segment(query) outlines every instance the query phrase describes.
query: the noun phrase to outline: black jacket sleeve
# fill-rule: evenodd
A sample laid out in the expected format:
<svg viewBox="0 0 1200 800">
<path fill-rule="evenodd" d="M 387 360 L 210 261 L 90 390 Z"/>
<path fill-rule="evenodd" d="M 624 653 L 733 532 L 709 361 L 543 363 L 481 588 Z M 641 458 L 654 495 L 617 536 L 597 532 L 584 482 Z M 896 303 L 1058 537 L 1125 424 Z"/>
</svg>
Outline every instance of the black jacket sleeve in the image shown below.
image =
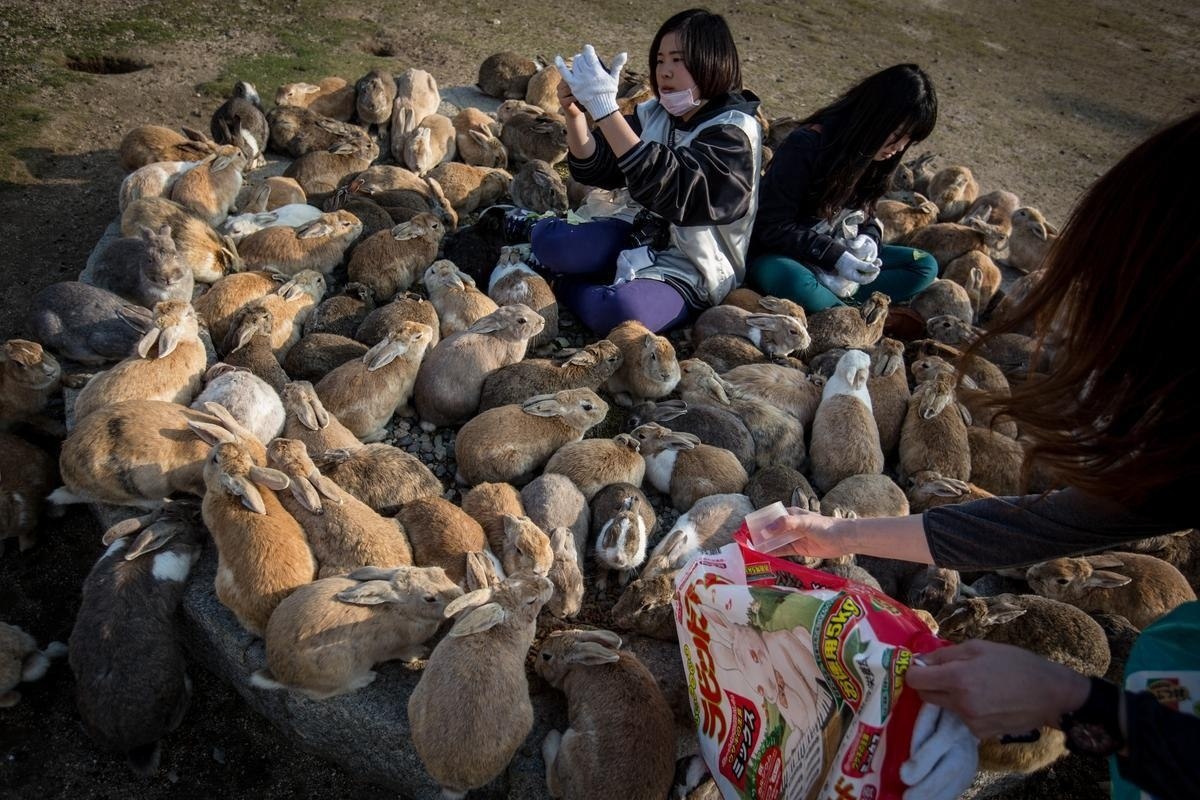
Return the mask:
<svg viewBox="0 0 1200 800">
<path fill-rule="evenodd" d="M 701 131 L 688 145 L 671 148 L 661 143 L 643 141 L 618 160 L 633 199 L 654 213 L 679 226 L 723 225 L 736 221 L 748 212 L 753 194 L 754 178 L 754 154 L 748 136 L 736 125 L 715 125 Z"/>
<path fill-rule="evenodd" d="M 592 135 L 596 146 L 592 156 L 582 159 L 568 153 L 568 166 L 572 177 L 583 184 L 609 190 L 627 186 L 626 177 L 619 167 L 617 159 L 606 139 L 598 130 L 594 130 Z M 641 123 L 636 114 L 624 117 L 634 131 L 640 135 Z"/>
<path fill-rule="evenodd" d="M 1047 494 L 1023 497 L 989 498 L 966 503 L 936 507 L 924 512 L 923 523 L 930 551 L 937 566 L 962 570 L 993 569 L 1024 566 L 1053 558 L 1109 549 L 1124 543 L 1185 528 L 1178 520 L 1159 520 L 1131 512 L 1110 501 L 1072 488 Z"/>
<path fill-rule="evenodd" d="M 1140 788 L 1164 800 L 1180 800 L 1200 797 L 1200 763 L 1195 756 L 1200 750 L 1200 718 L 1171 709 L 1163 705 L 1149 692 L 1126 692 L 1126 740 L 1128 744 L 1128 756 L 1116 758 L 1120 775 Z"/>
<path fill-rule="evenodd" d="M 847 249 L 832 236 L 817 233 L 811 229 L 821 220 L 815 212 L 816 161 L 818 156 L 821 134 L 813 130 L 801 129 L 790 134 L 774 155 L 761 182 L 759 204 L 754 228 L 752 249 L 758 254 L 778 254 L 832 273 L 838 259 Z M 870 229 L 862 231 L 870 235 Z"/>
</svg>

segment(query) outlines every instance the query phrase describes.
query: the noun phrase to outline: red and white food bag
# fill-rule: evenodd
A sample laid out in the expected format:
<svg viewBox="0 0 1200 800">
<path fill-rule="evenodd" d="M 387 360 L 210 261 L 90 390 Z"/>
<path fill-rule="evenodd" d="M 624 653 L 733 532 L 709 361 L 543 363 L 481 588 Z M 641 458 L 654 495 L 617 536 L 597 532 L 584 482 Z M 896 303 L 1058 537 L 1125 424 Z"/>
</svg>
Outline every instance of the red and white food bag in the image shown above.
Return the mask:
<svg viewBox="0 0 1200 800">
<path fill-rule="evenodd" d="M 904 791 L 898 768 L 909 756 L 912 728 L 921 701 L 915 692 L 904 690 L 904 676 L 913 656 L 944 645 L 911 610 L 872 588 L 761 553 L 737 541 L 715 552 L 696 557 L 679 572 L 673 604 L 680 646 L 702 754 L 724 798 L 807 800 L 898 800 Z M 748 542 L 744 526 L 738 538 Z"/>
</svg>

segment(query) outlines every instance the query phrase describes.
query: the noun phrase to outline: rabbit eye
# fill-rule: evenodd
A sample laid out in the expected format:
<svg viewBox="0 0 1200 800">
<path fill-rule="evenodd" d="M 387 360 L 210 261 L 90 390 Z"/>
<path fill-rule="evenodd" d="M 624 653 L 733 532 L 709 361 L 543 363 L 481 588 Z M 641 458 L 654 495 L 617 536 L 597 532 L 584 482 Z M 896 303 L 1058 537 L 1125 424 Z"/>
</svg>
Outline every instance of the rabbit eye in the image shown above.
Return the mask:
<svg viewBox="0 0 1200 800">
<path fill-rule="evenodd" d="M 651 356 L 651 360 L 653 361 L 657 361 L 657 356 L 656 354 L 652 354 Z"/>
<path fill-rule="evenodd" d="M 552 656 L 548 653 L 542 653 L 542 660 L 545 661 L 550 661 Z"/>
<path fill-rule="evenodd" d="M 1065 585 L 1069 584 L 1070 580 L 1064 577 L 1056 579 L 1056 583 L 1061 586 L 1065 586 Z"/>
<path fill-rule="evenodd" d="M 428 603 L 433 603 L 437 601 L 436 596 L 431 594 L 426 594 L 423 599 Z"/>
<path fill-rule="evenodd" d="M 527 319 L 525 317 L 521 317 L 519 318 L 518 319 L 518 323 L 523 324 L 527 323 Z"/>
<path fill-rule="evenodd" d="M 584 403 L 582 406 L 584 410 L 589 411 L 593 409 L 593 405 L 589 402 L 588 403 Z"/>
</svg>

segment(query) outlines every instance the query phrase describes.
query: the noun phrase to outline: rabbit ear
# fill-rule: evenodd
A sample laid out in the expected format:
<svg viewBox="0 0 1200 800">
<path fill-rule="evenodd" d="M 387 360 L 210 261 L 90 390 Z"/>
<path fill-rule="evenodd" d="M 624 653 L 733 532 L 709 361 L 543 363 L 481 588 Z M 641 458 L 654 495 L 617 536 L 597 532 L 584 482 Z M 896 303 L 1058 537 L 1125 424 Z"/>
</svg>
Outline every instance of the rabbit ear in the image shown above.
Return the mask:
<svg viewBox="0 0 1200 800">
<path fill-rule="evenodd" d="M 390 603 L 398 603 L 401 599 L 390 582 L 383 580 L 370 580 L 359 585 L 342 591 L 334 595 L 335 599 L 347 604 L 369 606 Z"/>
<path fill-rule="evenodd" d="M 169 542 L 177 532 L 177 528 L 171 525 L 161 524 L 151 526 L 143 530 L 124 555 L 125 561 L 131 561 L 146 553 L 152 552 L 161 548 Z"/>
<path fill-rule="evenodd" d="M 1132 580 L 1130 577 L 1114 572 L 1103 570 L 1099 570 L 1092 573 L 1082 585 L 1086 588 L 1116 588 L 1129 584 Z"/>
<path fill-rule="evenodd" d="M 591 367 L 597 364 L 598 360 L 595 353 L 586 349 L 577 352 L 564 362 L 563 366 L 569 365 L 573 365 L 585 367 Z"/>
<path fill-rule="evenodd" d="M 407 345 L 403 342 L 391 340 L 386 338 L 369 350 L 363 357 L 363 363 L 367 365 L 368 372 L 373 372 L 389 364 L 407 351 Z"/>
<path fill-rule="evenodd" d="M 255 465 L 250 468 L 249 475 L 250 479 L 256 483 L 261 484 L 273 490 L 280 491 L 289 488 L 291 480 L 286 474 L 278 470 Z"/>
<path fill-rule="evenodd" d="M 149 514 L 129 518 L 121 521 L 108 528 L 102 538 L 102 544 L 107 546 L 120 539 L 128 536 L 149 525 L 159 516 L 160 512 L 156 511 Z"/>
<path fill-rule="evenodd" d="M 234 156 L 230 155 L 224 155 L 216 158 L 210 166 L 210 171 L 213 172 L 221 171 L 229 167 L 234 162 Z"/>
<path fill-rule="evenodd" d="M 156 327 L 151 327 L 139 341 L 137 345 L 137 352 L 141 358 L 147 358 L 158 339 L 162 330 Z"/>
<path fill-rule="evenodd" d="M 482 318 L 466 329 L 468 333 L 483 334 L 492 333 L 501 330 L 505 327 L 503 317 L 494 313 Z"/>
<path fill-rule="evenodd" d="M 152 323 L 152 318 L 147 310 L 139 306 L 129 304 L 124 305 L 117 309 L 117 315 L 120 320 L 133 329 L 140 332 L 145 332 Z"/>
<path fill-rule="evenodd" d="M 465 583 L 470 591 L 488 590 L 499 582 L 491 560 L 486 552 L 480 551 L 467 553 Z"/>
<path fill-rule="evenodd" d="M 542 395 L 528 400 L 522 405 L 522 411 L 533 416 L 546 417 L 551 417 L 562 416 L 565 412 L 563 405 L 551 396 Z"/>
<path fill-rule="evenodd" d="M 777 330 L 780 326 L 780 321 L 777 315 L 753 315 L 746 318 L 747 324 L 754 328 L 761 330 Z"/>
<path fill-rule="evenodd" d="M 585 666 L 595 666 L 618 662 L 620 657 L 618 652 L 597 642 L 583 641 L 572 646 L 566 658 L 567 663 Z"/>
<path fill-rule="evenodd" d="M 468 136 L 481 146 L 487 146 L 491 139 L 492 138 L 479 131 L 475 130 L 468 130 Z"/>
<path fill-rule="evenodd" d="M 391 229 L 391 234 L 394 239 L 398 241 L 403 241 L 417 238 L 421 235 L 421 231 L 410 221 L 398 224 Z"/>
<path fill-rule="evenodd" d="M 229 430 L 219 425 L 198 421 L 188 421 L 188 426 L 202 441 L 211 446 L 223 443 L 231 443 L 236 441 L 236 436 Z"/>
<path fill-rule="evenodd" d="M 1110 554 L 1102 554 L 1093 556 L 1086 556 L 1085 559 L 1093 568 L 1104 569 L 1109 569 L 1124 567 L 1124 562 L 1117 556 Z"/>
<path fill-rule="evenodd" d="M 296 235 L 298 239 L 307 239 L 324 237 L 332 235 L 334 232 L 333 226 L 326 222 L 319 221 L 315 221 L 302 227 L 298 230 Z"/>
<path fill-rule="evenodd" d="M 365 566 L 357 569 L 349 573 L 346 577 L 351 580 L 360 581 L 391 581 L 400 571 L 395 568 L 384 568 L 372 566 Z"/>
<path fill-rule="evenodd" d="M 614 632 L 602 629 L 597 629 L 593 630 L 577 630 L 572 632 L 574 637 L 577 642 L 588 642 L 595 643 L 612 650 L 617 650 L 621 646 L 622 640 L 620 636 Z"/>
<path fill-rule="evenodd" d="M 247 477 L 223 473 L 220 477 L 220 483 L 227 492 L 239 497 L 244 506 L 255 513 L 262 515 L 266 515 L 266 508 L 261 494 L 257 488 Z"/>
<path fill-rule="evenodd" d="M 557 553 L 561 553 L 574 554 L 575 549 L 573 532 L 567 527 L 557 527 L 551 533 L 550 538 L 552 549 Z"/>
<path fill-rule="evenodd" d="M 488 603 L 471 611 L 456 623 L 449 632 L 447 636 L 458 638 L 486 631 L 505 621 L 507 613 L 498 603 Z"/>
<path fill-rule="evenodd" d="M 330 479 L 320 474 L 319 470 L 316 470 L 307 477 L 322 496 L 339 504 L 343 502 L 338 490 L 340 488 Z"/>
<path fill-rule="evenodd" d="M 463 610 L 477 607 L 489 602 L 492 596 L 491 588 L 472 591 L 457 598 L 447 605 L 443 612 L 444 618 L 451 618 Z"/>
<path fill-rule="evenodd" d="M 182 326 L 178 325 L 173 325 L 162 329 L 161 338 L 160 338 L 157 357 L 161 359 L 171 354 L 176 348 L 182 340 L 184 336 L 184 330 Z"/>
<path fill-rule="evenodd" d="M 989 605 L 985 618 L 985 622 L 989 625 L 998 625 L 1007 623 L 1026 613 L 1027 609 L 1011 603 L 1001 601 Z"/>
<path fill-rule="evenodd" d="M 311 514 L 320 514 L 324 511 L 320 497 L 315 486 L 305 476 L 298 476 L 290 481 L 290 489 L 297 502 Z"/>
<path fill-rule="evenodd" d="M 316 407 L 308 398 L 304 398 L 298 404 L 295 411 L 298 420 L 302 425 L 310 430 L 315 431 L 319 430 L 323 428 L 318 419 Z"/>
<path fill-rule="evenodd" d="M 697 447 L 701 443 L 699 438 L 693 434 L 677 432 L 672 432 L 669 436 L 665 436 L 661 440 L 670 450 L 691 450 Z"/>
</svg>

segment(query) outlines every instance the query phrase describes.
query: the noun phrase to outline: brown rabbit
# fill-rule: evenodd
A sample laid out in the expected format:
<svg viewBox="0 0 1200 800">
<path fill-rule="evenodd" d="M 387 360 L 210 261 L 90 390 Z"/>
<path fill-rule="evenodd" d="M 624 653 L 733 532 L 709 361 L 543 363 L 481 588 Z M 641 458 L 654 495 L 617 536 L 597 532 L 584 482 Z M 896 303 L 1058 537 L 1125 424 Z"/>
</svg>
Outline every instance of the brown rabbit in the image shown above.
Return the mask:
<svg viewBox="0 0 1200 800">
<path fill-rule="evenodd" d="M 281 603 L 273 615 L 265 635 L 268 669 L 256 671 L 250 678 L 251 685 L 265 689 L 293 689 L 316 701 L 369 686 L 378 675 L 370 667 L 385 660 L 422 658 L 428 651 L 422 644 L 436 634 L 448 603 L 462 595 L 462 589 L 451 582 L 440 568 L 412 568 L 381 569 L 372 567 L 354 571 L 350 576 L 323 579 L 299 588 Z"/>
<path fill-rule="evenodd" d="M 331 372 L 316 385 L 317 394 L 330 412 L 363 441 L 377 441 L 385 437 L 387 423 L 396 411 L 408 405 L 422 360 L 432 337 L 430 327 L 417 323 L 403 323 L 400 327 L 373 347 L 359 360 L 346 363 Z"/>
<path fill-rule="evenodd" d="M 283 507 L 273 491 L 261 491 L 257 484 L 276 490 L 288 489 L 289 479 L 280 472 L 255 464 L 248 449 L 236 443 L 226 442 L 215 446 L 204 467 L 206 489 L 202 506 L 203 519 L 218 548 L 218 564 L 215 584 L 218 600 L 231 610 L 245 629 L 256 635 L 262 635 L 275 608 L 291 591 L 314 580 L 317 567 L 302 527 Z"/>
<path fill-rule="evenodd" d="M 297 379 L 313 381 L 319 381 L 332 371 L 346 363 L 363 357 L 370 348 L 354 339 L 330 333 L 311 333 L 304 336 L 289 350 L 284 365 L 289 375 Z"/>
<path fill-rule="evenodd" d="M 184 301 L 165 301 L 155 305 L 153 326 L 138 344 L 138 357 L 128 359 L 92 378 L 79 394 L 75 404 L 75 416 L 78 421 L 103 406 L 125 400 L 139 399 L 175 402 L 184 405 L 189 404 L 200 390 L 206 366 L 205 348 L 199 339 L 196 313 L 190 304 Z M 150 357 L 156 344 L 158 353 Z"/>
<path fill-rule="evenodd" d="M 603 339 L 587 345 L 559 364 L 546 359 L 525 359 L 517 363 L 502 367 L 487 375 L 482 388 L 480 406 L 481 411 L 512 403 L 520 403 L 537 394 L 549 394 L 566 389 L 577 388 L 596 389 L 619 368 L 623 358 L 618 348 L 610 340 Z"/>
<path fill-rule="evenodd" d="M 568 476 L 580 489 L 589 503 L 602 488 L 614 483 L 628 483 L 640 487 L 645 475 L 645 461 L 639 452 L 639 441 L 629 434 L 621 433 L 610 439 L 589 439 L 565 444 L 556 451 L 544 468 L 544 473 L 560 473 Z"/>
<path fill-rule="evenodd" d="M 673 507 L 684 513 L 701 498 L 715 494 L 739 493 L 745 488 L 748 478 L 746 471 L 734 455 L 728 451 L 700 443 L 699 438 L 690 434 L 674 433 L 655 422 L 637 427 L 632 435 L 639 440 L 646 463 L 646 476 L 654 487 L 671 498 Z"/>
<path fill-rule="evenodd" d="M 362 232 L 362 222 L 347 210 L 323 214 L 318 220 L 297 228 L 282 226 L 269 227 L 248 236 L 239 243 L 238 252 L 250 269 L 268 268 L 292 277 L 306 270 L 315 270 L 325 275 L 330 273 L 341 263 L 344 253 Z"/>
<path fill-rule="evenodd" d="M 389 300 L 398 293 L 407 290 L 422 271 L 434 262 L 445 227 L 435 214 L 423 213 L 386 231 L 380 231 L 356 247 L 348 266 L 349 278 L 369 287 L 379 301 Z"/>
<path fill-rule="evenodd" d="M 176 257 L 191 269 L 194 282 L 213 283 L 229 273 L 241 270 L 244 266 L 236 245 L 229 236 L 220 234 L 209 225 L 178 204 L 165 198 L 155 197 L 144 197 L 130 203 L 121 215 L 121 234 L 125 237 L 137 236 L 142 228 L 158 231 L 165 225 L 170 227 L 170 233 L 176 248 Z"/>
<path fill-rule="evenodd" d="M 437 644 L 407 704 L 413 744 L 428 772 L 442 788 L 444 797 L 464 797 L 469 790 L 483 786 L 503 772 L 533 726 L 533 712 L 524 665 L 534 637 L 538 613 L 551 596 L 553 587 L 549 579 L 528 573 L 510 577 L 497 587 L 476 590 L 451 602 L 445 609 L 446 616 L 461 615 L 445 638 Z"/>
<path fill-rule="evenodd" d="M 674 776 L 674 720 L 672 710 L 652 673 L 631 653 L 619 650 L 621 638 L 606 630 L 553 631 L 543 643 L 534 662 L 538 674 L 567 695 L 570 725 L 564 734 L 552 729 L 542 742 L 547 784 L 551 796 L 581 798 L 600 795 L 641 800 L 657 800 L 668 795 Z M 639 730 L 636 743 L 626 732 Z"/>
<path fill-rule="evenodd" d="M 463 495 L 461 508 L 482 526 L 492 553 L 498 555 L 503 552 L 505 540 L 504 517 L 508 515 L 516 517 L 526 516 L 520 494 L 511 484 L 500 482 L 482 482 Z"/>
<path fill-rule="evenodd" d="M 325 475 L 380 514 L 393 515 L 406 504 L 422 497 L 441 496 L 443 489 L 442 484 L 420 460 L 397 447 L 385 444 L 374 443 L 356 447 L 333 449 L 313 455 L 314 461 Z"/>
<path fill-rule="evenodd" d="M 488 296 L 500 306 L 523 302 L 536 310 L 545 319 L 545 326 L 541 333 L 530 342 L 530 348 L 537 348 L 556 338 L 559 333 L 558 308 L 557 300 L 546 279 L 534 272 L 523 260 L 527 257 L 526 246 L 501 246 L 499 259 L 488 280 Z"/>
<path fill-rule="evenodd" d="M 289 439 L 297 439 L 304 442 L 310 454 L 314 456 L 331 449 L 360 447 L 361 443 L 352 433 L 325 409 L 312 384 L 306 381 L 293 381 L 285 386 L 280 394 L 285 411 L 285 425 L 282 435 Z"/>
<path fill-rule="evenodd" d="M 501 308 L 475 323 L 468 329 L 444 339 L 429 353 L 418 374 L 415 389 L 415 405 L 425 430 L 464 422 L 476 413 L 484 380 L 488 374 L 499 367 L 519 361 L 524 357 L 528 341 L 543 329 L 544 319 L 525 304 L 517 304 Z"/>
<path fill-rule="evenodd" d="M 454 333 L 468 329 L 474 323 L 499 309 L 497 303 L 477 289 L 473 278 L 460 270 L 452 261 L 442 259 L 436 261 L 425 270 L 422 281 L 430 300 L 437 311 L 441 326 L 441 336 L 446 337 Z"/>
<path fill-rule="evenodd" d="M 120 165 L 127 173 L 152 163 L 172 161 L 199 161 L 211 155 L 217 147 L 216 143 L 202 133 L 188 128 L 183 128 L 185 136 L 165 127 L 150 125 L 135 127 L 126 133 L 118 147 Z"/>
<path fill-rule="evenodd" d="M 531 398 L 522 405 L 507 405 L 484 412 L 462 426 L 455 440 L 455 450 L 460 482 L 471 485 L 486 481 L 523 485 L 531 480 L 546 461 L 564 444 L 580 440 L 587 430 L 604 420 L 609 406 L 589 389 L 575 389 Z"/>
<path fill-rule="evenodd" d="M 295 440 L 275 439 L 267 447 L 268 463 L 288 477 L 291 485 L 279 495 L 280 503 L 303 527 L 319 568 L 317 578 L 345 575 L 363 566 L 391 567 L 410 566 L 413 562 L 412 553 L 404 530 L 396 519 L 383 517 L 320 472 L 309 456 L 303 443 Z"/>
<path fill-rule="evenodd" d="M 285 360 L 288 352 L 301 337 L 303 324 L 322 298 L 326 289 L 325 277 L 316 271 L 306 270 L 281 285 L 273 292 L 251 301 L 240 309 L 232 320 L 222 344 L 239 342 L 247 327 L 255 327 L 256 309 L 264 309 L 269 312 L 272 319 L 271 345 L 274 353 L 281 363 Z"/>
<path fill-rule="evenodd" d="M 619 405 L 629 406 L 644 400 L 661 398 L 673 391 L 680 379 L 680 369 L 674 348 L 666 337 L 653 334 L 640 322 L 632 320 L 618 325 L 609 332 L 606 338 L 618 346 L 623 356 L 622 364 L 615 374 L 605 382 L 605 388 L 613 394 Z"/>
<path fill-rule="evenodd" d="M 223 342 L 231 324 L 238 311 L 250 302 L 275 291 L 287 278 L 280 274 L 264 270 L 257 270 L 227 275 L 211 285 L 194 303 L 196 311 L 208 330 L 214 342 Z"/>
<path fill-rule="evenodd" d="M 439 496 L 419 498 L 403 506 L 396 516 L 408 534 L 414 562 L 418 566 L 443 568 L 450 579 L 460 585 L 464 584 L 467 554 L 487 549 L 487 542 L 482 527 L 463 510 Z"/>
<path fill-rule="evenodd" d="M 21 339 L 9 339 L 0 348 L 0 428 L 12 422 L 34 418 L 41 415 L 50 399 L 61 390 L 62 369 L 58 361 L 37 342 Z"/>
<path fill-rule="evenodd" d="M 236 145 L 218 145 L 212 157 L 181 175 L 172 187 L 170 199 L 191 210 L 212 226 L 219 225 L 234 209 L 243 181 L 242 172 L 248 162 L 245 155 Z"/>
<path fill-rule="evenodd" d="M 428 300 L 420 295 L 412 292 L 405 292 L 394 297 L 391 302 L 381 306 L 369 313 L 354 333 L 354 338 L 369 346 L 375 345 L 402 322 L 418 322 L 429 326 L 434 334 L 429 347 L 434 348 L 440 340 L 439 330 L 440 326 L 436 311 Z"/>
<path fill-rule="evenodd" d="M 482 167 L 453 162 L 448 162 L 437 165 L 426 176 L 435 181 L 441 188 L 447 200 L 457 215 L 462 216 L 493 204 L 508 192 L 512 179 L 511 174 L 502 169 Z"/>
</svg>

